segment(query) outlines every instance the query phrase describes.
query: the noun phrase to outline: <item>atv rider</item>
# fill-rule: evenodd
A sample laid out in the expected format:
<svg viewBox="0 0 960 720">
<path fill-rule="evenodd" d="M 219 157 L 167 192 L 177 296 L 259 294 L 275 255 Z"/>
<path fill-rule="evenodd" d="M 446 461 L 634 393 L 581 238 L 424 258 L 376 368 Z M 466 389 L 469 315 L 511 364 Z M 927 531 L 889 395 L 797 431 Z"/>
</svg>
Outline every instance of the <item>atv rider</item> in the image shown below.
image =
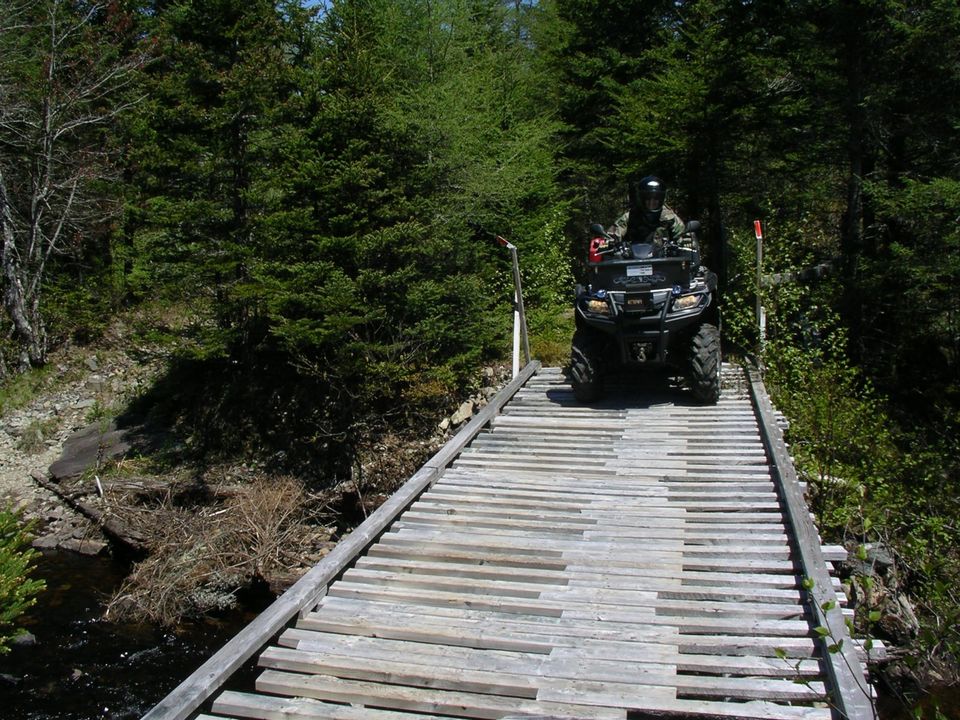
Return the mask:
<svg viewBox="0 0 960 720">
<path fill-rule="evenodd" d="M 635 243 L 647 243 L 653 245 L 658 253 L 667 245 L 677 244 L 684 232 L 685 224 L 674 211 L 664 204 L 666 187 L 658 177 L 650 175 L 637 182 L 633 181 L 629 185 L 630 207 L 607 232 L 611 234 L 624 238 L 629 246 Z"/>
</svg>

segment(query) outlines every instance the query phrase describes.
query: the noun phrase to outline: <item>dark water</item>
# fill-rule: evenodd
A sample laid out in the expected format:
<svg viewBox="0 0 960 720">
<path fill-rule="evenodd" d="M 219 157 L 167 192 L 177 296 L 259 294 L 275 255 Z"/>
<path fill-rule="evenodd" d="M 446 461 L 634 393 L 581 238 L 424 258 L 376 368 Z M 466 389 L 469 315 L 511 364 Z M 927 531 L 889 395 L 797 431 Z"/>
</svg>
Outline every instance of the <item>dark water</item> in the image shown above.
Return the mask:
<svg viewBox="0 0 960 720">
<path fill-rule="evenodd" d="M 71 553 L 49 553 L 39 560 L 33 577 L 45 579 L 47 587 L 23 624 L 38 640 L 33 647 L 16 647 L 8 654 L 0 656 L 0 717 L 27 720 L 90 720 L 95 718 L 134 719 L 145 713 L 252 619 L 267 603 L 234 612 L 214 621 L 184 625 L 173 632 L 142 624 L 104 622 L 101 618 L 104 604 L 123 578 L 128 568 L 108 558 L 92 558 Z"/>
</svg>

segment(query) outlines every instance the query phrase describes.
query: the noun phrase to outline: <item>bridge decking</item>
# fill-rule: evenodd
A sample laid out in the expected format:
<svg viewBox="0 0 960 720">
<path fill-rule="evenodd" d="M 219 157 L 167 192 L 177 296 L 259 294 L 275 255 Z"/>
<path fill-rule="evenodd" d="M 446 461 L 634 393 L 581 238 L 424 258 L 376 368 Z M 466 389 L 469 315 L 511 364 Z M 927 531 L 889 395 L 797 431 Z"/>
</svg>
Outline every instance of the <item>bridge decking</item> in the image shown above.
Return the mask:
<svg viewBox="0 0 960 720">
<path fill-rule="evenodd" d="M 419 716 L 500 718 L 523 715 L 572 718 L 639 718 L 659 716 L 749 718 L 835 718 L 826 699 L 839 693 L 815 628 L 823 623 L 802 585 L 803 570 L 747 385 L 739 369 L 726 375 L 723 399 L 713 408 L 688 404 L 684 393 L 651 390 L 588 407 L 575 403 L 566 380 L 557 369 L 545 369 L 531 379 L 438 477 L 337 580 L 260 654 L 256 692 L 222 691 L 203 718 L 357 718 L 414 720 Z M 843 555 L 826 549 L 827 560 Z"/>
</svg>

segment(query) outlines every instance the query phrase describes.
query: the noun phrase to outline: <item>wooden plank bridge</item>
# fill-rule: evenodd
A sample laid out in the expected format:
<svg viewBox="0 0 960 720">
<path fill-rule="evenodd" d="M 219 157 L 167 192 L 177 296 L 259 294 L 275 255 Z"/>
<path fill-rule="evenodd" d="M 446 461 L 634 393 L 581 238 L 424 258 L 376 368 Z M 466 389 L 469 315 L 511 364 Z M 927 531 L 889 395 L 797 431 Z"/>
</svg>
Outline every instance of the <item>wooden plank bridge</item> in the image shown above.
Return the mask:
<svg viewBox="0 0 960 720">
<path fill-rule="evenodd" d="M 755 372 L 735 367 L 724 369 L 724 395 L 715 407 L 693 406 L 679 390 L 624 391 L 595 406 L 578 405 L 562 372 L 531 364 L 384 505 L 264 613 L 145 716 L 145 720 L 199 718 L 310 718 L 414 720 L 418 717 L 499 718 L 873 718 L 860 650 L 847 633 L 843 595 L 828 573 L 829 562 L 843 557 L 842 549 L 821 547 L 765 391 Z M 255 688 L 223 689 L 229 677 L 250 658 L 258 658 Z"/>
</svg>

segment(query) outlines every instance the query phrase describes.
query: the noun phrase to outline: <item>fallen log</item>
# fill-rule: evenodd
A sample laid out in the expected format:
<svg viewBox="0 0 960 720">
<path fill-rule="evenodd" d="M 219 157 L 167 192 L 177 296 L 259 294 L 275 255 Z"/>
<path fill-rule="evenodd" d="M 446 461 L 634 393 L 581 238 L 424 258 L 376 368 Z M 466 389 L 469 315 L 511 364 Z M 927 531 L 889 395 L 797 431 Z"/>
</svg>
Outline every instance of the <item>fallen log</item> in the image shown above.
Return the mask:
<svg viewBox="0 0 960 720">
<path fill-rule="evenodd" d="M 32 477 L 37 484 L 57 496 L 73 509 L 97 524 L 106 537 L 137 553 L 145 553 L 147 548 L 145 536 L 134 529 L 120 522 L 102 510 L 80 500 L 76 493 L 66 492 L 65 489 L 43 477 L 39 472 L 33 472 Z"/>
</svg>

